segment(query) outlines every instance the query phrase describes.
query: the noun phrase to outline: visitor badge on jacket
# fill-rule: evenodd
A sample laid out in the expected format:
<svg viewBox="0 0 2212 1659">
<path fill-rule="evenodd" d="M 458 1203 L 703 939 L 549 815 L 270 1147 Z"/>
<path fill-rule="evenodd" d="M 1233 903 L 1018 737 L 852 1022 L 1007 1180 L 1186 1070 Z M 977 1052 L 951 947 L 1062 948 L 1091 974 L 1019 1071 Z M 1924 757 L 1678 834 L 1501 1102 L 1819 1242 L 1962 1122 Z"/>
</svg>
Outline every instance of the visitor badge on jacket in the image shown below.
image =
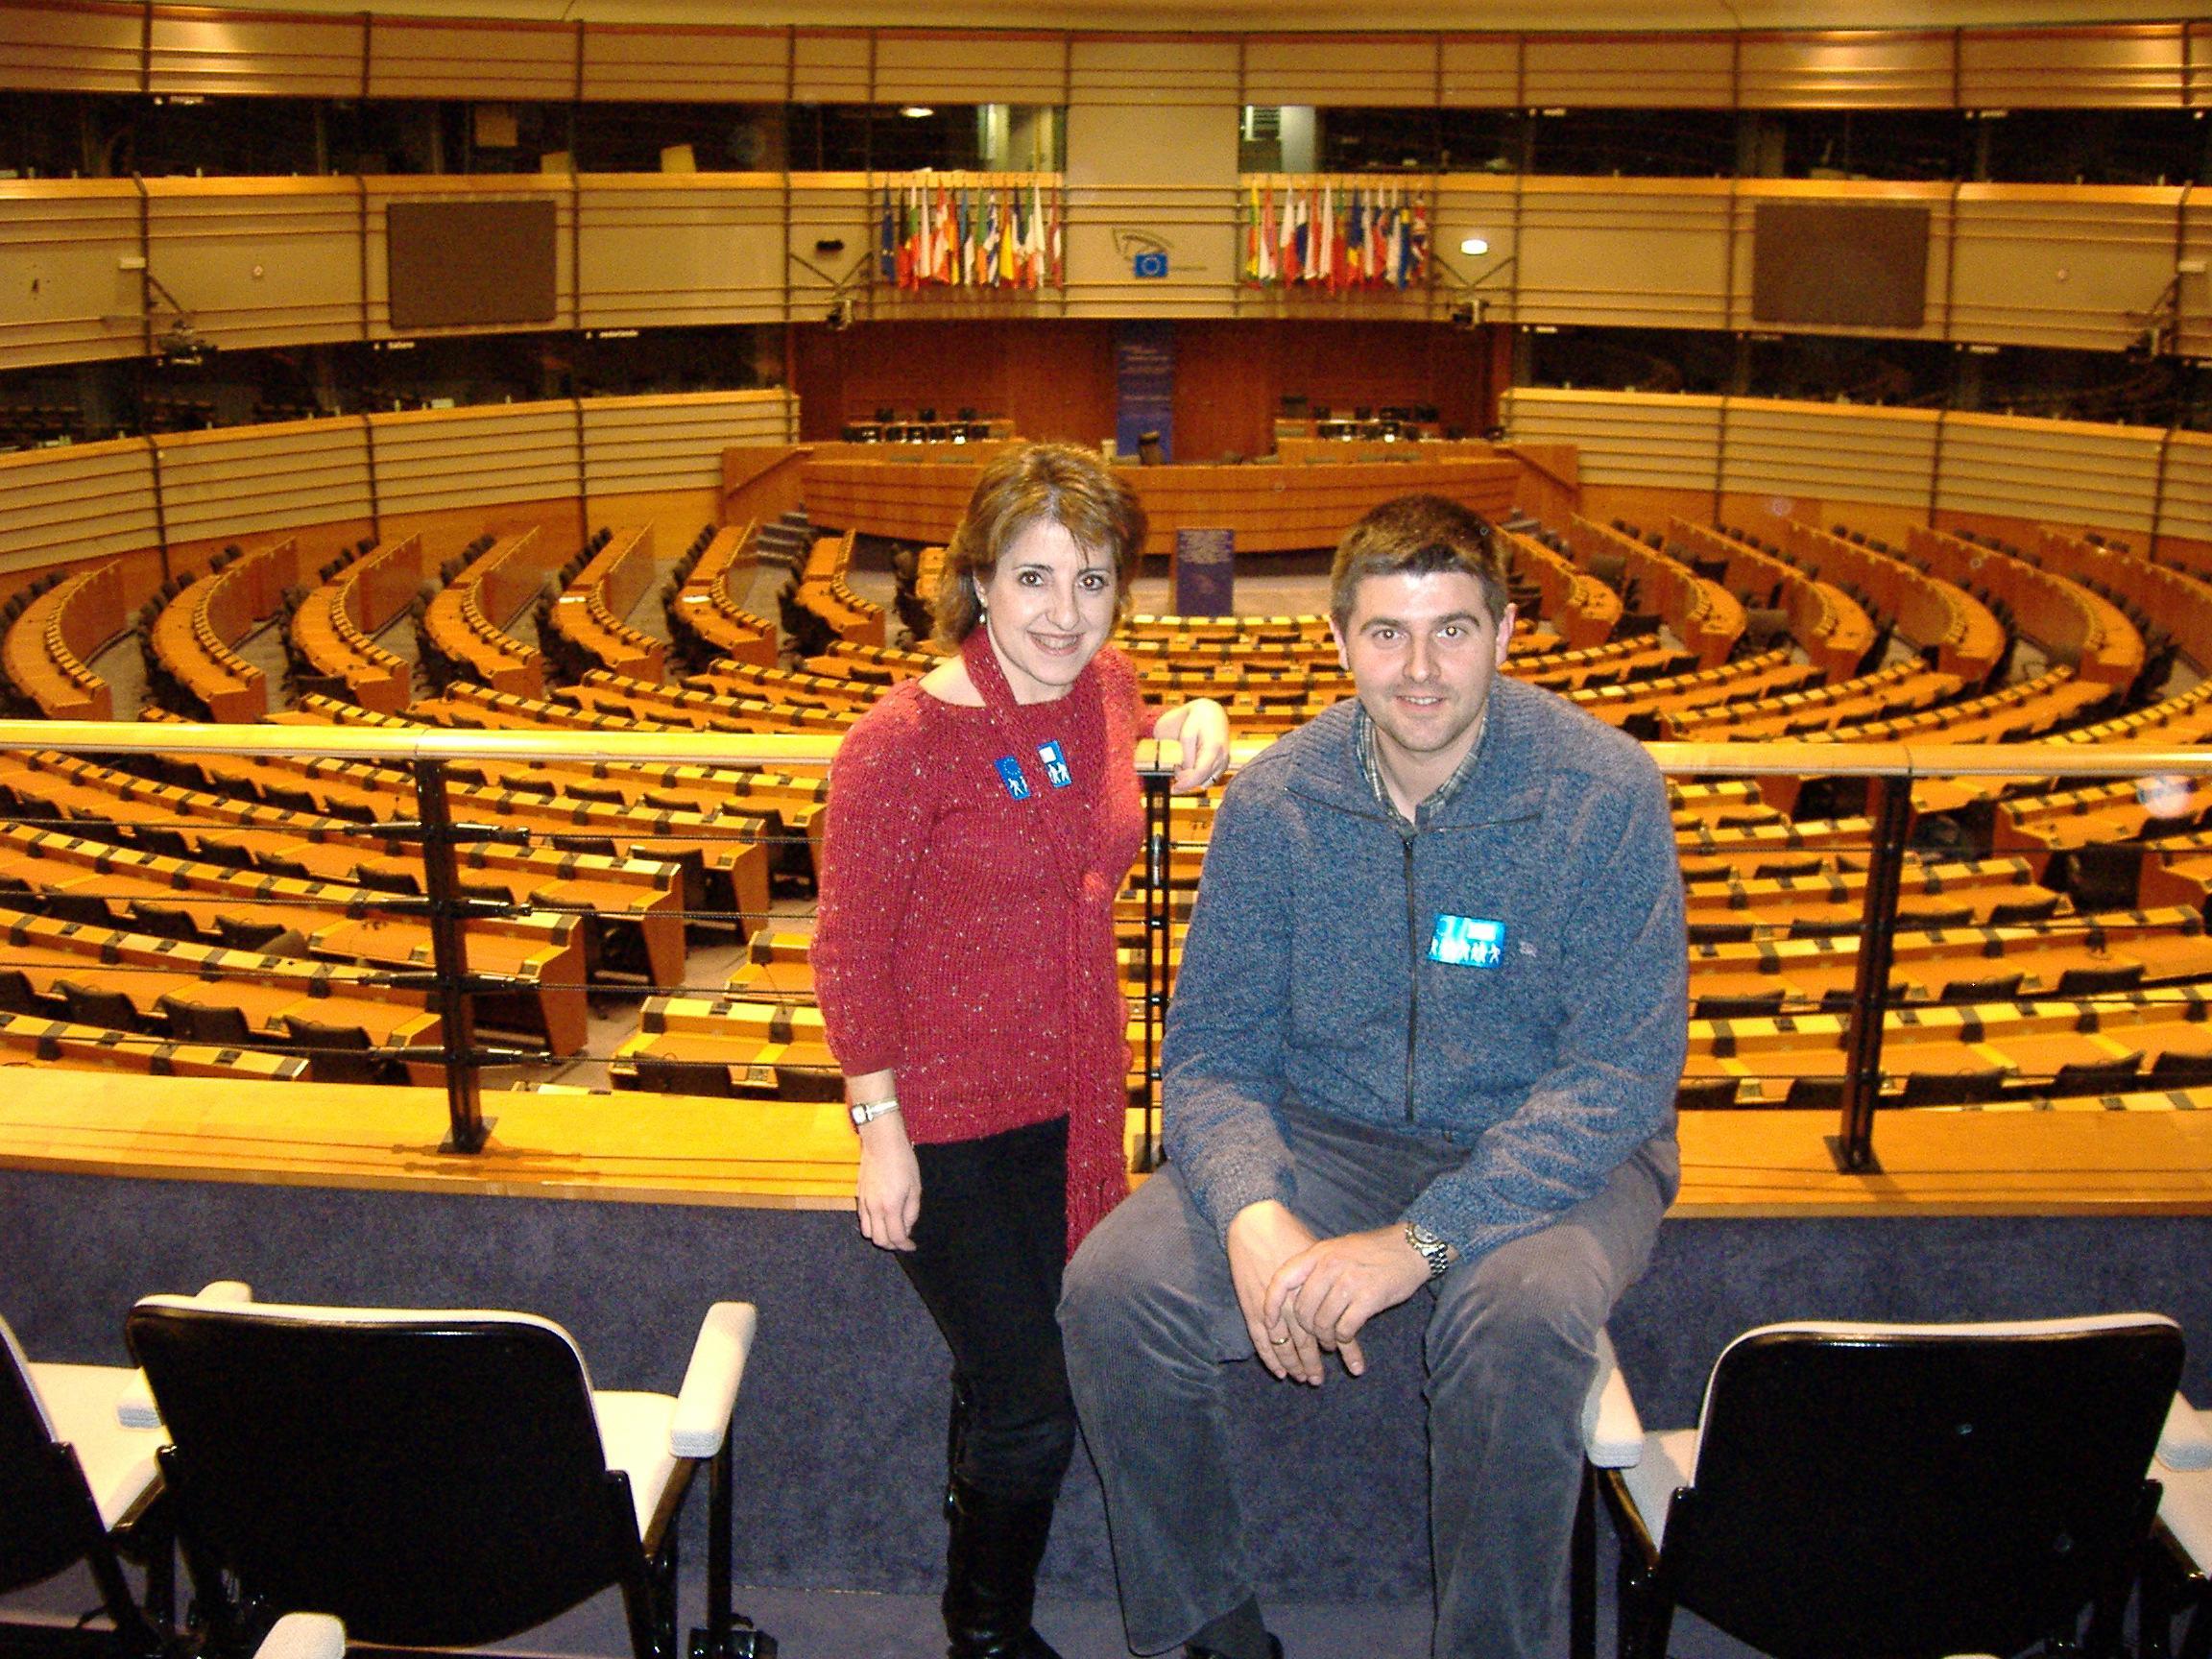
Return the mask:
<svg viewBox="0 0 2212 1659">
<path fill-rule="evenodd" d="M 1501 921 L 1439 913 L 1437 917 L 1428 955 L 1431 960 L 1455 966 L 1494 969 L 1502 965 L 1506 926 Z"/>
<path fill-rule="evenodd" d="M 1004 757 L 996 761 L 996 768 L 1010 797 L 1016 801 L 1022 801 L 1029 797 L 1031 790 L 1017 759 L 1012 757 Z"/>
<path fill-rule="evenodd" d="M 1050 784 L 1056 788 L 1067 788 L 1071 782 L 1071 775 L 1061 747 L 1056 739 L 1040 745 L 1037 752 Z"/>
</svg>

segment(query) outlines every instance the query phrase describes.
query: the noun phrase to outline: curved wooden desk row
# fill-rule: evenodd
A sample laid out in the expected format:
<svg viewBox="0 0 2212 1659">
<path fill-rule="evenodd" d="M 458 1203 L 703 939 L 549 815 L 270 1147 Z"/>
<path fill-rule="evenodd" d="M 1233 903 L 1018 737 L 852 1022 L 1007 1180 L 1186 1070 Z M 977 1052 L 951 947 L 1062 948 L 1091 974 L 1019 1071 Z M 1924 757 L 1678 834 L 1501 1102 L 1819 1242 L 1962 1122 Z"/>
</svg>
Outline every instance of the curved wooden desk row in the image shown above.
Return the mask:
<svg viewBox="0 0 2212 1659">
<path fill-rule="evenodd" d="M 1496 533 L 1509 555 L 1515 573 L 1531 582 L 1541 594 L 1545 620 L 1551 622 L 1572 648 L 1587 648 L 1606 642 L 1623 612 L 1620 594 L 1594 576 L 1575 568 L 1571 562 L 1542 541 L 1500 528 Z"/>
<path fill-rule="evenodd" d="M 1958 586 L 1922 571 L 1895 555 L 1865 547 L 1819 528 L 1791 520 L 1782 529 L 1786 550 L 1816 571 L 1822 579 L 1857 592 L 1904 637 L 1918 647 L 1937 649 L 1939 666 L 1971 685 L 1984 681 L 2002 657 L 2008 640 L 2005 629 L 1987 608 Z"/>
<path fill-rule="evenodd" d="M 294 539 L 290 538 L 254 551 L 183 588 L 155 618 L 149 639 L 156 661 L 218 723 L 245 724 L 259 721 L 269 710 L 266 675 L 234 650 L 254 629 L 282 612 L 285 591 L 300 581 L 300 556 Z"/>
<path fill-rule="evenodd" d="M 614 529 L 605 543 L 557 599 L 546 623 L 581 661 L 657 682 L 666 670 L 666 643 L 630 626 L 627 618 L 651 584 L 656 570 L 651 525 Z"/>
<path fill-rule="evenodd" d="M 430 650 L 493 688 L 528 696 L 541 695 L 545 685 L 543 654 L 508 634 L 504 629 L 536 598 L 562 561 L 538 526 L 495 543 L 433 598 L 423 617 L 424 640 Z"/>
<path fill-rule="evenodd" d="M 1567 539 L 1584 565 L 1598 554 L 1610 552 L 1622 561 L 1624 574 L 1623 589 L 1633 583 L 1641 612 L 1657 614 L 1697 656 L 1700 665 L 1709 668 L 1725 662 L 1747 624 L 1743 604 L 1719 582 L 1701 577 L 1679 561 L 1625 534 L 1576 515 L 1571 519 Z"/>
<path fill-rule="evenodd" d="M 120 564 L 110 564 L 90 571 L 69 575 L 26 606 L 0 642 L 0 657 L 12 685 L 50 719 L 107 720 L 113 718 L 112 691 L 89 667 L 89 661 L 126 630 Z"/>
<path fill-rule="evenodd" d="M 1520 468 L 1513 460 L 1494 459 L 1420 461 L 1392 465 L 1350 463 L 1302 466 L 1216 466 L 1126 467 L 1121 471 L 1143 502 L 1150 524 L 1146 554 L 1169 556 L 1180 529 L 1230 529 L 1239 554 L 1332 547 L 1350 524 L 1382 501 L 1414 492 L 1445 494 L 1501 521 L 1511 510 Z M 918 542 L 943 542 L 951 535 L 981 469 L 980 464 L 924 464 L 839 459 L 807 461 L 802 469 L 804 498 L 815 522 Z"/>
<path fill-rule="evenodd" d="M 854 531 L 849 529 L 841 536 L 820 536 L 814 541 L 803 567 L 801 581 L 790 602 L 799 610 L 815 618 L 837 641 L 864 648 L 885 646 L 889 638 L 889 614 L 882 607 L 861 598 L 848 587 Z"/>
<path fill-rule="evenodd" d="M 718 530 L 690 571 L 669 608 L 671 629 L 687 633 L 710 654 L 735 661 L 772 667 L 778 662 L 779 636 L 775 623 L 744 610 L 738 599 L 737 583 L 749 583 L 757 565 L 757 521 Z"/>
<path fill-rule="evenodd" d="M 1861 606 L 1835 585 L 1813 578 L 1733 534 L 1724 534 L 1676 517 L 1670 518 L 1666 537 L 1703 556 L 1726 562 L 1721 583 L 1734 593 L 1776 593 L 1792 636 L 1831 681 L 1852 677 L 1876 638 L 1876 627 Z"/>
<path fill-rule="evenodd" d="M 377 644 L 374 637 L 405 613 L 435 569 L 430 555 L 419 534 L 382 544 L 350 563 L 337 577 L 314 589 L 293 614 L 292 643 L 310 673 L 325 679 L 368 709 L 393 713 L 405 707 L 411 693 L 411 667 L 404 659 Z"/>
<path fill-rule="evenodd" d="M 2212 664 L 2212 586 L 2179 569 L 2157 565 L 2121 545 L 2099 545 L 2081 538 L 2045 529 L 2028 556 L 2053 571 L 2091 589 L 2119 599 L 2175 641 L 2196 663 Z"/>
</svg>

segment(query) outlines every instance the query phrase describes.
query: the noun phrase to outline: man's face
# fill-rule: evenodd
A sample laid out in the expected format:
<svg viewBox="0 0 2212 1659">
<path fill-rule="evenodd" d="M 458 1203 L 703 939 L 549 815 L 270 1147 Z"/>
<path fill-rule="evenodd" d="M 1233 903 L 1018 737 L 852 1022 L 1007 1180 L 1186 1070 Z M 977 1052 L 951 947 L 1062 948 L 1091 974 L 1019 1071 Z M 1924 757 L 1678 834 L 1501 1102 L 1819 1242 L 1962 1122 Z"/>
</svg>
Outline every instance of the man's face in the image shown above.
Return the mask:
<svg viewBox="0 0 2212 1659">
<path fill-rule="evenodd" d="M 1343 664 L 1353 677 L 1358 696 L 1376 726 L 1385 763 L 1395 770 L 1448 775 L 1469 750 L 1498 671 L 1504 663 L 1516 613 L 1509 604 L 1499 617 L 1490 616 L 1480 585 L 1471 574 L 1455 571 L 1368 576 L 1357 585 L 1349 622 L 1339 629 L 1333 623 Z"/>
</svg>

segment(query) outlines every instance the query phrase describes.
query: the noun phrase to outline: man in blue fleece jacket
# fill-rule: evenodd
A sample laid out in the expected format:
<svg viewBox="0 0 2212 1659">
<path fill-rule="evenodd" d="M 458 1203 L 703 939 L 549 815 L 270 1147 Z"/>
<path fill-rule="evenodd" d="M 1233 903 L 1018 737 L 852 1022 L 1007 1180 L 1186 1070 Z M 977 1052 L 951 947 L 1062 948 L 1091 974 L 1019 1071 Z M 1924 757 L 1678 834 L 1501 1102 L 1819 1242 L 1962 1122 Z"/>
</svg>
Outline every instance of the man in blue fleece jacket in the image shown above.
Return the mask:
<svg viewBox="0 0 2212 1659">
<path fill-rule="evenodd" d="M 1672 1106 L 1687 1038 L 1687 956 L 1680 878 L 1664 783 L 1640 746 L 1546 692 L 1501 677 L 1515 616 L 1489 525 L 1455 502 L 1409 495 L 1372 511 L 1340 542 L 1332 578 L 1333 627 L 1358 694 L 1268 749 L 1229 786 L 1212 835 L 1164 1049 L 1166 1166 L 1094 1232 L 1069 1268 L 1062 1310 L 1070 1382 L 1105 1491 L 1128 1641 L 1142 1654 L 1184 1645 L 1193 1659 L 1267 1659 L 1280 1654 L 1253 1594 L 1229 1457 L 1221 1366 L 1256 1356 L 1279 1380 L 1318 1385 L 1329 1353 L 1358 1377 L 1364 1322 L 1424 1291 L 1438 1659 L 1549 1654 L 1563 1647 L 1566 1562 L 1580 1469 L 1579 1408 L 1596 1370 L 1596 1340 L 1619 1297 L 1641 1273 L 1679 1178 Z"/>
</svg>

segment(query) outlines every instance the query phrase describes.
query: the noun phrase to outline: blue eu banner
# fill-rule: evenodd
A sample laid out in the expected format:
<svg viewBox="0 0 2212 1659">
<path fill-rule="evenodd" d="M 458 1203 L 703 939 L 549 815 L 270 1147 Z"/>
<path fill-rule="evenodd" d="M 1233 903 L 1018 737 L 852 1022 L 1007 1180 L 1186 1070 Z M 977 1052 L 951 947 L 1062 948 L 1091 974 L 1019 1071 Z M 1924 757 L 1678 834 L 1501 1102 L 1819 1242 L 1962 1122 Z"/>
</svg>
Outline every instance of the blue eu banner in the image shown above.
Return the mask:
<svg viewBox="0 0 2212 1659">
<path fill-rule="evenodd" d="M 1165 251 L 1149 251 L 1137 252 L 1133 257 L 1133 277 L 1140 279 L 1161 279 L 1168 276 L 1168 253 Z"/>
</svg>

